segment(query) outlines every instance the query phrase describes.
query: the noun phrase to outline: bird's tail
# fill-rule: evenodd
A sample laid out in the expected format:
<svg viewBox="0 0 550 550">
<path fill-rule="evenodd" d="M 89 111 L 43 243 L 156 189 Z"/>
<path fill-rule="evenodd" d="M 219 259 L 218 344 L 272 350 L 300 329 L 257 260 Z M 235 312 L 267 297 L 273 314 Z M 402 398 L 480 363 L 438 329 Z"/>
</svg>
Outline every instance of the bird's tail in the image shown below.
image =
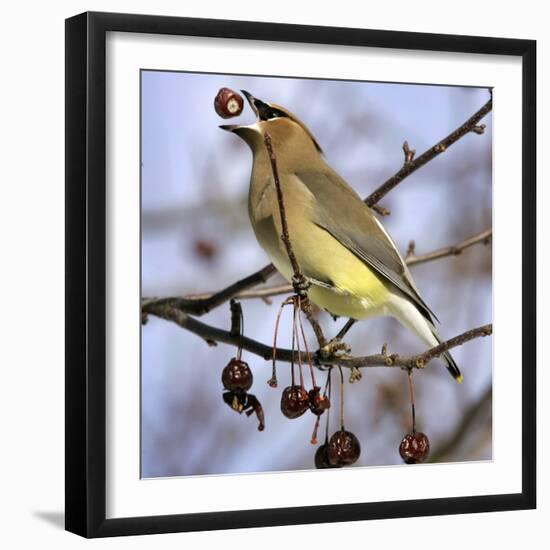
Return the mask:
<svg viewBox="0 0 550 550">
<path fill-rule="evenodd" d="M 430 347 L 434 347 L 443 342 L 432 321 L 420 312 L 415 305 L 405 298 L 398 295 L 394 295 L 391 303 L 392 313 L 399 321 L 414 332 Z M 447 351 L 442 354 L 441 358 L 445 361 L 447 369 L 449 372 L 458 383 L 462 383 L 463 377 L 456 363 L 450 353 Z"/>
<path fill-rule="evenodd" d="M 459 383 L 463 383 L 463 376 L 460 371 L 454 359 L 448 350 L 440 357 L 445 361 L 447 369 L 453 378 Z M 434 335 L 440 344 L 443 341 L 434 329 Z"/>
</svg>

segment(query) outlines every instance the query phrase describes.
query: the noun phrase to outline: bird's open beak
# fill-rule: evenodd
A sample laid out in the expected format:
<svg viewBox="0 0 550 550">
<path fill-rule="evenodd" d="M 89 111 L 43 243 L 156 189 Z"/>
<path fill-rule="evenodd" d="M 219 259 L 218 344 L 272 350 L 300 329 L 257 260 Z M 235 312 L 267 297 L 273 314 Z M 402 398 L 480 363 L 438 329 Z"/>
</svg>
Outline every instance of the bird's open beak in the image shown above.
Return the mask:
<svg viewBox="0 0 550 550">
<path fill-rule="evenodd" d="M 220 125 L 219 128 L 226 131 L 233 132 L 237 129 L 243 127 L 240 125 Z"/>
<path fill-rule="evenodd" d="M 268 107 L 264 102 L 256 98 L 251 94 L 245 90 L 240 90 L 245 97 L 256 116 L 257 120 L 261 120 L 261 114 L 262 110 Z M 224 130 L 231 132 L 243 127 L 242 125 L 220 125 L 219 127 Z"/>
<path fill-rule="evenodd" d="M 269 113 L 271 109 L 270 105 L 257 98 L 256 98 L 246 91 L 244 90 L 240 90 L 245 96 L 256 116 L 258 121 L 267 120 L 269 117 Z"/>
<path fill-rule="evenodd" d="M 264 104 L 263 103 L 263 102 L 254 97 L 254 96 L 245 90 L 241 90 L 241 91 L 247 100 L 250 106 L 255 114 L 258 119 L 259 117 L 259 106 Z"/>
</svg>

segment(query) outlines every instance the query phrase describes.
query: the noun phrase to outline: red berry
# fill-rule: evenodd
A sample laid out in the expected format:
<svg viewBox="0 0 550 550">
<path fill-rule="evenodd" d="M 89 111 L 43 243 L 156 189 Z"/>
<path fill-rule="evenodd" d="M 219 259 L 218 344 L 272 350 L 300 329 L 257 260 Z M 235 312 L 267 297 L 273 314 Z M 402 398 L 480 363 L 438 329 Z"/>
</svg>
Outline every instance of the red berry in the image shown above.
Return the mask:
<svg viewBox="0 0 550 550">
<path fill-rule="evenodd" d="M 311 390 L 309 390 L 308 395 L 308 404 L 310 409 L 312 413 L 318 416 L 324 413 L 324 411 L 330 408 L 330 401 L 327 396 L 322 395 L 320 392 L 320 387 L 316 386 Z"/>
<path fill-rule="evenodd" d="M 428 438 L 423 432 L 412 432 L 405 435 L 400 443 L 399 450 L 400 455 L 406 464 L 415 464 L 424 462 L 428 456 L 430 447 Z"/>
<path fill-rule="evenodd" d="M 344 430 L 341 430 L 334 433 L 329 440 L 327 453 L 330 465 L 343 466 L 351 465 L 356 462 L 360 455 L 360 443 L 356 436 L 352 433 Z"/>
<path fill-rule="evenodd" d="M 243 109 L 244 102 L 242 97 L 237 93 L 230 89 L 224 87 L 219 90 L 214 101 L 215 112 L 221 117 L 226 119 L 240 115 Z"/>
<path fill-rule="evenodd" d="M 309 396 L 307 391 L 299 385 L 293 385 L 285 388 L 282 393 L 281 400 L 281 411 L 287 418 L 294 419 L 302 415 L 308 409 L 309 401 Z"/>
<path fill-rule="evenodd" d="M 328 455 L 327 450 L 328 452 L 328 446 L 325 442 L 325 444 L 319 446 L 315 454 L 314 460 L 316 468 L 319 469 L 337 468 L 342 467 L 337 464 L 333 465 L 329 462 Z"/>
<path fill-rule="evenodd" d="M 224 388 L 230 391 L 241 391 L 246 392 L 252 386 L 253 380 L 253 375 L 247 363 L 236 358 L 232 358 L 222 372 L 222 381 Z"/>
</svg>

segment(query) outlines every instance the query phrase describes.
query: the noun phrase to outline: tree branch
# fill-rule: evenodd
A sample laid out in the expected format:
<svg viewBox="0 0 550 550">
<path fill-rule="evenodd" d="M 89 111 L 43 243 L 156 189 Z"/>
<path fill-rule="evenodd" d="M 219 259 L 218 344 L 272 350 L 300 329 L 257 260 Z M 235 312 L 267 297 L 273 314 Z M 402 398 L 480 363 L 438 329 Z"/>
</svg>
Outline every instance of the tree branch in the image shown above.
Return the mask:
<svg viewBox="0 0 550 550">
<path fill-rule="evenodd" d="M 488 324 L 467 331 L 432 348 L 423 353 L 409 357 L 402 357 L 397 354 L 388 354 L 385 345 L 382 349 L 381 353 L 368 356 L 358 357 L 352 357 L 348 356 L 332 358 L 323 361 L 323 364 L 337 364 L 351 368 L 357 368 L 375 366 L 382 366 L 406 368 L 423 368 L 433 359 L 440 356 L 445 352 L 476 338 L 487 336 L 492 334 L 492 324 Z"/>
<path fill-rule="evenodd" d="M 407 142 L 404 143 L 403 148 L 405 156 L 404 164 L 400 170 L 386 181 L 365 199 L 365 203 L 371 208 L 375 205 L 388 193 L 407 177 L 426 164 L 440 154 L 444 152 L 452 145 L 467 134 L 471 132 L 478 134 L 483 133 L 484 127 L 478 126 L 479 121 L 492 110 L 492 94 L 491 98 L 473 115 L 464 123 L 450 134 L 436 144 L 414 160 L 413 159 L 415 151 L 410 150 Z"/>
<path fill-rule="evenodd" d="M 472 329 L 420 354 L 408 357 L 402 357 L 396 354 L 388 354 L 384 346 L 382 353 L 360 357 L 354 357 L 346 355 L 320 359 L 315 353 L 301 353 L 301 358 L 304 363 L 309 361 L 317 365 L 338 365 L 349 368 L 378 367 L 423 368 L 433 359 L 439 356 L 448 350 L 461 345 L 473 339 L 492 334 L 492 323 Z M 143 312 L 173 322 L 179 326 L 201 337 L 210 344 L 218 342 L 240 347 L 269 361 L 273 358 L 273 347 L 264 344 L 256 340 L 211 326 L 196 319 L 167 302 L 153 301 L 143 305 Z M 279 361 L 290 362 L 297 357 L 297 352 L 287 349 L 277 348 L 275 358 Z"/>
<path fill-rule="evenodd" d="M 454 245 L 438 249 L 422 255 L 415 255 L 415 248 L 413 240 L 409 245 L 405 262 L 410 266 L 431 261 L 445 257 L 456 255 L 460 255 L 462 251 L 478 243 L 487 244 L 491 241 L 492 235 L 492 229 L 489 229 L 472 236 Z"/>
<path fill-rule="evenodd" d="M 167 304 L 177 308 L 184 312 L 198 315 L 202 315 L 223 304 L 236 296 L 241 292 L 264 282 L 276 272 L 276 270 L 273 264 L 269 264 L 258 271 L 215 293 L 207 295 L 201 298 L 179 297 L 155 298 L 142 298 L 142 310 L 147 307 L 150 303 Z"/>
</svg>

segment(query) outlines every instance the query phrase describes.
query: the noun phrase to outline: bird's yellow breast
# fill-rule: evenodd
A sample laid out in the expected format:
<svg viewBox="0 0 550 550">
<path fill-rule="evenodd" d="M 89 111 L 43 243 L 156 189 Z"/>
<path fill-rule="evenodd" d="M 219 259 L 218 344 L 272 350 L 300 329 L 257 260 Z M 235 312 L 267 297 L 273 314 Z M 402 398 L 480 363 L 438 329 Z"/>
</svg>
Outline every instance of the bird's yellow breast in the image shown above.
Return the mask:
<svg viewBox="0 0 550 550">
<path fill-rule="evenodd" d="M 312 302 L 336 315 L 361 319 L 375 315 L 383 314 L 389 295 L 389 290 L 379 276 L 354 254 L 330 234 L 313 222 L 312 210 L 314 206 L 313 198 L 304 187 L 295 185 L 283 179 L 282 183 L 287 223 L 293 250 L 303 274 L 315 282 L 308 293 Z M 287 280 L 291 281 L 293 273 L 285 246 L 281 238 L 282 231 L 277 199 L 273 196 L 274 184 L 264 188 L 255 204 L 251 203 L 249 209 L 252 224 L 258 240 L 278 270 Z M 314 284 L 317 280 L 322 284 Z"/>
</svg>

